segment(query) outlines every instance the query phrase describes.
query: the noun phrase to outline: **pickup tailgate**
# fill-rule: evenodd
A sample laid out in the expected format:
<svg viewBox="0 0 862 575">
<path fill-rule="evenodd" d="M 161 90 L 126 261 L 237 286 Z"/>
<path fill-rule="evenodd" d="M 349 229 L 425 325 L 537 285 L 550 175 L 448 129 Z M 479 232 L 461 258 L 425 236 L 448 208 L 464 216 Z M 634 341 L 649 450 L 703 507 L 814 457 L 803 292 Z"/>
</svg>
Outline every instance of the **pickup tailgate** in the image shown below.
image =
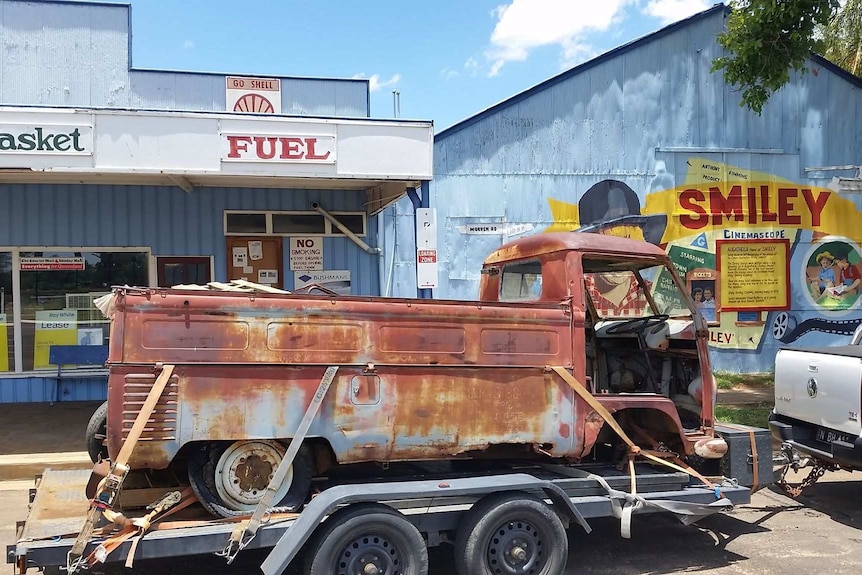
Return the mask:
<svg viewBox="0 0 862 575">
<path fill-rule="evenodd" d="M 858 437 L 862 431 L 860 424 L 860 402 L 862 398 L 862 346 L 846 346 L 814 350 L 781 349 L 776 356 L 775 381 L 775 409 L 776 413 L 825 428 L 838 431 Z"/>
</svg>

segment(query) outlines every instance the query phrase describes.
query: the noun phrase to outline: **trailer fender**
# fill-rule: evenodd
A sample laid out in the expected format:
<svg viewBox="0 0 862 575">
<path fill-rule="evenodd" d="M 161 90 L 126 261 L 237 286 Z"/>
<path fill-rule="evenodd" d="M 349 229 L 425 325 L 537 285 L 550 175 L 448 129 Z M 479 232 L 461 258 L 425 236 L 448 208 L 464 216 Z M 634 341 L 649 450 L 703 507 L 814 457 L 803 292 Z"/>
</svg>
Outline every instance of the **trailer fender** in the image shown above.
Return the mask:
<svg viewBox="0 0 862 575">
<path fill-rule="evenodd" d="M 516 490 L 544 492 L 554 504 L 554 510 L 576 521 L 589 533 L 590 527 L 559 486 L 525 473 L 514 473 L 490 476 L 462 478 L 441 481 L 429 480 L 353 484 L 336 486 L 325 490 L 307 504 L 294 523 L 284 534 L 261 565 L 262 572 L 266 575 L 279 575 L 286 569 L 312 535 L 323 519 L 339 507 L 350 504 L 409 498 L 475 496 L 480 498 L 492 491 L 509 491 Z"/>
</svg>

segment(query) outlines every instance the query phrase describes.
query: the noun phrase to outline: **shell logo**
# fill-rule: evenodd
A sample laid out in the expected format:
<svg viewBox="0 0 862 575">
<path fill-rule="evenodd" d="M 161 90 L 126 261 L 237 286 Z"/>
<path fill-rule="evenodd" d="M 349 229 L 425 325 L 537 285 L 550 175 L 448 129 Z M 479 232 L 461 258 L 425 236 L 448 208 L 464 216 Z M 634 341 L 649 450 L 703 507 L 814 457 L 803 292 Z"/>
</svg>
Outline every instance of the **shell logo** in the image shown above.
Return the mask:
<svg viewBox="0 0 862 575">
<path fill-rule="evenodd" d="M 225 109 L 238 113 L 273 114 L 280 114 L 282 106 L 281 97 L 281 81 L 277 78 L 261 78 L 226 76 Z"/>
<path fill-rule="evenodd" d="M 234 105 L 233 111 L 237 112 L 274 113 L 274 108 L 271 102 L 266 98 L 258 94 L 253 93 L 249 93 L 240 97 Z"/>
</svg>

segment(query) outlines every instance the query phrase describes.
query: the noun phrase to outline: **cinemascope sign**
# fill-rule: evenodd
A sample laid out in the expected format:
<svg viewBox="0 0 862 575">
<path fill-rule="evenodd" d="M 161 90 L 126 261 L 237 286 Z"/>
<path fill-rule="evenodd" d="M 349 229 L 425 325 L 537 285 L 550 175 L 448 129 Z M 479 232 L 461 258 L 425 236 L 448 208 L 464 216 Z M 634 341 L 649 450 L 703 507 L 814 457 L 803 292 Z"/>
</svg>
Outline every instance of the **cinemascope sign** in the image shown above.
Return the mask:
<svg viewBox="0 0 862 575">
<path fill-rule="evenodd" d="M 221 160 L 228 162 L 273 162 L 334 164 L 336 160 L 336 136 L 322 135 L 313 136 L 293 135 L 275 135 L 233 134 L 221 133 Z"/>
</svg>

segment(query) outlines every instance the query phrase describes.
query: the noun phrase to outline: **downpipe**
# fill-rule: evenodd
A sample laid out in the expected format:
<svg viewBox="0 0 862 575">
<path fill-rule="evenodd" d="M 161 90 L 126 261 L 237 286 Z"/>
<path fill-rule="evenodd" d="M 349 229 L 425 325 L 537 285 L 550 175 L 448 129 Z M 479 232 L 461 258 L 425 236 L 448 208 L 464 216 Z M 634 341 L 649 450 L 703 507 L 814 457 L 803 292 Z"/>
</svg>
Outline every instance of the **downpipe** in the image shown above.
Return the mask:
<svg viewBox="0 0 862 575">
<path fill-rule="evenodd" d="M 345 226 L 334 216 L 321 207 L 318 202 L 312 202 L 311 207 L 313 210 L 319 213 L 333 225 L 339 229 L 342 233 L 367 253 L 373 255 L 381 255 L 381 249 L 376 247 L 371 247 Z"/>
</svg>

